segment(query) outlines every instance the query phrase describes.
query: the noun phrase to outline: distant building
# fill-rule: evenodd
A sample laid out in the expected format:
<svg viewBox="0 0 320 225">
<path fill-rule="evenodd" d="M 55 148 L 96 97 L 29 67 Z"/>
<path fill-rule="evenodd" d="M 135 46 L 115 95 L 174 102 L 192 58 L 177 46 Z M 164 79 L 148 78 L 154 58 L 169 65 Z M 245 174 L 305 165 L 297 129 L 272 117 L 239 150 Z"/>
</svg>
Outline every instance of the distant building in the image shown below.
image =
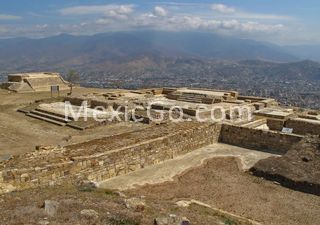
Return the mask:
<svg viewBox="0 0 320 225">
<path fill-rule="evenodd" d="M 59 90 L 68 90 L 69 88 L 69 83 L 63 79 L 61 75 L 59 73 L 39 72 L 33 72 L 31 73 L 23 73 L 9 74 L 8 77 L 8 81 L 9 82 L 2 84 L 2 88 L 9 89 L 7 90 L 18 92 L 41 92 L 50 91 L 52 86 L 59 86 Z"/>
</svg>

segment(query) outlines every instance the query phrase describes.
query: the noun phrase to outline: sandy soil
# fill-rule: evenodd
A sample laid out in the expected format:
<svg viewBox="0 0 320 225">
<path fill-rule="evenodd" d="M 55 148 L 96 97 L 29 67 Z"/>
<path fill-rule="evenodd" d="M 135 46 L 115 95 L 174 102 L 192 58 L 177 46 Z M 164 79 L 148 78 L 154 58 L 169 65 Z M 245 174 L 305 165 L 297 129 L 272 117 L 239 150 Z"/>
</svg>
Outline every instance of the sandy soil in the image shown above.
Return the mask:
<svg viewBox="0 0 320 225">
<path fill-rule="evenodd" d="M 175 178 L 174 181 L 156 185 L 148 185 L 129 191 L 131 194 L 140 195 L 144 195 L 148 201 L 161 205 L 170 202 L 175 202 L 182 199 L 187 200 L 194 199 L 231 213 L 261 222 L 267 225 L 316 225 L 320 224 L 320 197 L 291 190 L 253 176 L 247 173 L 240 171 L 235 158 L 215 158 L 198 168 L 194 168 Z M 193 215 L 188 215 L 191 219 Z"/>
</svg>

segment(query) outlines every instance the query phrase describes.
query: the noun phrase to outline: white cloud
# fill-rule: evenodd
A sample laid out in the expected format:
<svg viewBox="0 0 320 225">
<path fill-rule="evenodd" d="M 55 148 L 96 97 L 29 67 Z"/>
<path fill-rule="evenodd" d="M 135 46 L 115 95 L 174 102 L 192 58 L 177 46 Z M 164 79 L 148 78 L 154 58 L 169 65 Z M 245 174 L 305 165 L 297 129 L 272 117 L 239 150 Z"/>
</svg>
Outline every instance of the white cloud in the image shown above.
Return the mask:
<svg viewBox="0 0 320 225">
<path fill-rule="evenodd" d="M 215 11 L 216 11 L 220 13 L 225 13 L 227 14 L 236 12 L 236 9 L 232 7 L 226 6 L 228 5 L 220 4 L 214 4 L 210 7 Z"/>
<path fill-rule="evenodd" d="M 243 33 L 252 33 L 256 32 L 271 33 L 279 31 L 283 29 L 285 25 L 279 24 L 266 24 L 250 21 L 243 22 L 235 19 L 229 20 L 215 20 L 217 19 L 208 20 L 195 16 L 185 16 L 181 17 L 172 17 L 168 19 L 165 23 L 171 30 L 191 30 L 189 29 L 198 30 L 202 30 L 218 32 L 226 32 L 235 34 L 240 32 Z"/>
<path fill-rule="evenodd" d="M 154 9 L 154 15 L 157 16 L 163 17 L 167 16 L 167 12 L 165 8 L 164 10 L 164 8 L 159 6 L 155 6 Z"/>
<path fill-rule="evenodd" d="M 282 24 L 281 19 L 288 19 L 288 17 L 279 15 L 253 13 L 247 12 L 237 8 L 219 4 L 212 5 L 208 4 L 202 5 L 197 10 L 196 6 L 180 6 L 174 9 L 165 4 L 157 3 L 150 12 L 141 7 L 127 4 L 114 4 L 86 6 L 85 5 L 66 8 L 60 10 L 61 15 L 79 17 L 77 21 L 73 23 L 67 22 L 59 25 L 51 24 L 44 24 L 26 28 L 21 26 L 21 29 L 15 29 L 19 26 L 8 25 L 8 29 L 0 28 L 0 33 L 14 36 L 16 32 L 20 37 L 22 32 L 37 36 L 46 34 L 51 35 L 57 33 L 88 34 L 101 33 L 111 31 L 129 30 L 134 29 L 149 28 L 158 30 L 179 31 L 183 30 L 187 31 L 192 30 L 206 31 L 233 35 L 235 36 L 248 38 L 257 37 L 263 39 L 267 37 L 274 37 L 287 34 L 288 29 L 290 29 L 291 23 L 285 23 L 286 27 Z M 212 14 L 212 9 L 216 12 Z"/>
<path fill-rule="evenodd" d="M 110 11 L 105 14 L 106 17 L 112 18 L 118 20 L 127 20 L 129 18 L 127 14 L 123 14 L 118 12 L 119 11 L 113 10 Z"/>
<path fill-rule="evenodd" d="M 284 27 L 284 25 L 282 24 L 272 24 L 274 25 L 263 24 L 255 22 L 246 22 L 241 24 L 241 29 L 244 31 L 250 32 L 255 31 L 270 32 L 274 32 L 282 30 Z"/>
<path fill-rule="evenodd" d="M 74 16 L 89 15 L 100 15 L 103 17 L 98 19 L 97 19 L 95 23 L 101 25 L 105 25 L 113 23 L 114 20 L 124 21 L 128 20 L 130 15 L 134 12 L 134 5 L 129 4 L 125 5 L 120 5 L 111 4 L 107 5 L 103 5 L 83 6 L 78 6 L 61 9 L 60 12 L 63 15 L 70 16 L 70 15 Z"/>
<path fill-rule="evenodd" d="M 211 9 L 222 14 L 225 14 L 222 16 L 231 17 L 235 19 L 247 19 L 266 20 L 291 20 L 295 18 L 289 16 L 283 15 L 266 14 L 256 13 L 247 12 L 239 9 L 222 4 L 213 4 L 211 7 Z"/>
<path fill-rule="evenodd" d="M 249 13 L 233 7 L 222 4 L 215 4 L 211 5 L 211 9 L 219 13 L 211 17 L 203 17 L 200 12 L 196 15 L 186 15 L 175 11 L 169 17 L 167 9 L 162 6 L 156 5 L 152 12 L 137 11 L 134 15 L 134 5 L 127 4 L 123 5 L 111 4 L 107 5 L 79 6 L 65 8 L 60 11 L 62 15 L 101 15 L 101 18 L 94 18 L 95 24 L 99 25 L 103 25 L 120 29 L 144 27 L 167 29 L 189 29 L 220 30 L 232 31 L 251 32 L 272 32 L 281 30 L 284 26 L 280 23 L 270 24 L 256 22 L 263 19 L 272 20 L 289 19 L 289 17 L 285 16 L 266 14 Z"/>
<path fill-rule="evenodd" d="M 108 4 L 110 5 L 100 5 L 82 6 L 78 6 L 65 8 L 60 10 L 61 15 L 86 15 L 95 14 L 112 15 L 110 16 L 119 15 L 126 15 L 131 14 L 134 10 L 134 5 L 130 4 L 122 5 Z"/>
<path fill-rule="evenodd" d="M 265 20 L 293 20 L 294 18 L 289 16 L 283 15 L 265 14 L 250 13 L 244 12 L 239 12 L 235 14 L 232 16 L 239 18 L 244 19 L 248 19 Z"/>
<path fill-rule="evenodd" d="M 0 20 L 18 20 L 22 18 L 19 16 L 4 14 L 0 14 Z"/>
</svg>

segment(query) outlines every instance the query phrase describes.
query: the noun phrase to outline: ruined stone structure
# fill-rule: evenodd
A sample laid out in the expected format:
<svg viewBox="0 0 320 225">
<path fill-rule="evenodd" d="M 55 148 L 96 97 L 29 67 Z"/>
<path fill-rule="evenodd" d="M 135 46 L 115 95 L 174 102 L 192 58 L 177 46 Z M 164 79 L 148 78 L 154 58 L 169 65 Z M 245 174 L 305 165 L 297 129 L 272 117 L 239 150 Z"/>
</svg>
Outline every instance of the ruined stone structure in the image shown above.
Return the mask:
<svg viewBox="0 0 320 225">
<path fill-rule="evenodd" d="M 12 74 L 8 75 L 8 82 L 3 84 L 2 87 L 7 89 L 11 91 L 20 92 L 40 92 L 49 91 L 51 90 L 51 86 L 59 86 L 60 91 L 61 90 L 68 90 L 69 88 L 69 83 L 64 80 L 63 79 L 59 73 L 37 72 L 35 73 L 22 73 Z"/>
<path fill-rule="evenodd" d="M 273 131 L 265 130 L 255 129 L 244 127 L 224 124 L 221 131 L 220 140 L 221 142 L 242 147 L 263 151 L 272 152 L 276 154 L 285 154 L 291 147 L 297 143 L 302 140 L 303 136 L 299 135 L 291 134 L 287 134 Z"/>
<path fill-rule="evenodd" d="M 119 109 L 121 114 L 139 105 L 140 109 L 137 115 L 144 119 L 140 122 L 149 123 L 148 127 L 141 130 L 93 140 L 83 143 L 62 147 L 48 147 L 4 161 L 0 164 L 0 187 L 12 186 L 17 189 L 50 185 L 82 179 L 88 179 L 94 181 L 99 181 L 123 174 L 165 161 L 215 142 L 219 142 L 282 155 L 309 134 L 320 135 L 320 115 L 316 112 L 299 112 L 293 109 L 279 107 L 278 103 L 273 99 L 241 96 L 236 92 L 221 91 L 205 89 L 171 88 L 162 89 L 148 89 L 136 91 L 117 91 L 100 94 L 88 94 L 68 97 L 64 100 L 71 103 L 73 107 L 79 107 L 86 100 L 88 110 L 96 110 L 95 107 L 102 107 L 114 110 Z M 95 127 L 89 125 L 90 121 L 74 121 L 74 118 L 65 117 L 63 109 L 64 102 L 56 102 L 49 104 L 42 105 L 34 104 L 21 111 L 28 115 L 37 114 L 35 118 L 54 123 L 81 129 L 87 129 Z M 146 111 L 149 106 L 154 114 L 161 112 L 167 113 L 173 105 L 182 108 L 183 120 L 178 123 L 167 120 L 162 124 L 153 124 L 151 119 L 146 118 Z M 197 107 L 206 107 L 206 111 L 202 111 L 201 118 L 209 118 L 211 115 L 210 111 L 216 107 L 225 109 L 227 115 L 224 120 L 216 121 L 196 122 Z M 249 120 L 245 120 L 239 115 L 233 116 L 232 107 L 244 106 L 254 115 Z"/>
<path fill-rule="evenodd" d="M 301 134 L 320 135 L 320 128 L 319 130 L 320 124 L 320 120 L 309 119 L 301 118 L 291 118 L 293 119 L 288 119 L 285 123 L 285 127 L 288 127 L 293 129 L 294 133 L 299 134 Z"/>
<path fill-rule="evenodd" d="M 291 147 L 302 139 L 302 136 L 255 129 L 219 123 L 209 123 L 184 122 L 175 124 L 175 123 L 159 125 L 154 125 L 146 129 L 129 133 L 125 133 L 115 136 L 103 138 L 62 148 L 58 147 L 51 147 L 43 148 L 34 152 L 11 159 L 0 164 L 0 181 L 4 187 L 7 185 L 11 185 L 17 189 L 21 189 L 38 186 L 45 186 L 67 182 L 71 182 L 78 179 L 88 179 L 94 181 L 100 181 L 136 170 L 165 161 L 207 145 L 217 142 L 221 142 L 233 145 L 264 151 L 272 152 L 278 154 L 285 154 Z"/>
<path fill-rule="evenodd" d="M 125 133 L 115 136 L 103 138 L 62 148 L 51 147 L 34 152 L 19 156 L 1 164 L 0 185 L 12 185 L 18 189 L 22 189 L 31 187 L 51 185 L 56 183 L 69 182 L 76 179 L 89 179 L 95 181 L 99 181 L 152 165 L 156 164 L 218 141 L 221 125 L 217 124 L 200 124 L 192 122 L 185 123 L 161 125 L 156 128 L 152 127 L 144 130 L 129 133 Z"/>
</svg>

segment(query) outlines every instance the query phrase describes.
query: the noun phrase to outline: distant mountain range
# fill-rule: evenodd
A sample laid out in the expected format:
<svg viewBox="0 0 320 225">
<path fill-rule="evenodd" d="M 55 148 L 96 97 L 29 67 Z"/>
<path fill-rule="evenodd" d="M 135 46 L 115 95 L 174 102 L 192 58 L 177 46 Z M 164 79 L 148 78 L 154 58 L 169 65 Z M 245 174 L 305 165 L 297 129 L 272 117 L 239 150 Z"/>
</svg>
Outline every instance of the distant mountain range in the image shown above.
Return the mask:
<svg viewBox="0 0 320 225">
<path fill-rule="evenodd" d="M 162 31 L 134 31 L 107 33 L 90 36 L 74 36 L 65 34 L 41 39 L 16 38 L 12 39 L 0 40 L 0 82 L 7 80 L 7 73 L 16 72 L 39 71 L 53 71 L 60 72 L 64 75 L 71 69 L 75 69 L 80 75 L 79 81 L 82 86 L 112 88 L 134 88 L 176 86 L 186 86 L 236 90 L 245 95 L 253 95 L 276 98 L 284 104 L 319 109 L 320 83 L 320 49 L 316 46 L 279 46 L 268 43 L 222 36 L 210 33 L 192 32 L 163 32 Z"/>
<path fill-rule="evenodd" d="M 92 35 L 94 36 L 75 36 L 64 34 L 46 38 L 39 39 L 17 38 L 0 40 L 0 71 L 15 71 L 56 69 L 73 68 L 93 68 L 97 66 L 102 69 L 107 69 L 110 64 L 123 63 L 147 58 L 152 61 L 157 61 L 161 58 L 187 58 L 203 60 L 231 60 L 235 61 L 244 60 L 259 60 L 277 62 L 289 62 L 298 61 L 305 58 L 319 59 L 320 52 L 315 50 L 310 55 L 308 49 L 313 47 L 305 46 L 289 46 L 283 47 L 268 43 L 258 42 L 258 41 L 222 36 L 210 33 L 192 32 L 172 32 L 150 31 L 127 31 Z"/>
<path fill-rule="evenodd" d="M 283 49 L 290 54 L 294 55 L 299 56 L 299 58 L 312 60 L 320 62 L 320 45 L 302 45 L 298 46 L 285 46 L 281 48 Z"/>
</svg>

